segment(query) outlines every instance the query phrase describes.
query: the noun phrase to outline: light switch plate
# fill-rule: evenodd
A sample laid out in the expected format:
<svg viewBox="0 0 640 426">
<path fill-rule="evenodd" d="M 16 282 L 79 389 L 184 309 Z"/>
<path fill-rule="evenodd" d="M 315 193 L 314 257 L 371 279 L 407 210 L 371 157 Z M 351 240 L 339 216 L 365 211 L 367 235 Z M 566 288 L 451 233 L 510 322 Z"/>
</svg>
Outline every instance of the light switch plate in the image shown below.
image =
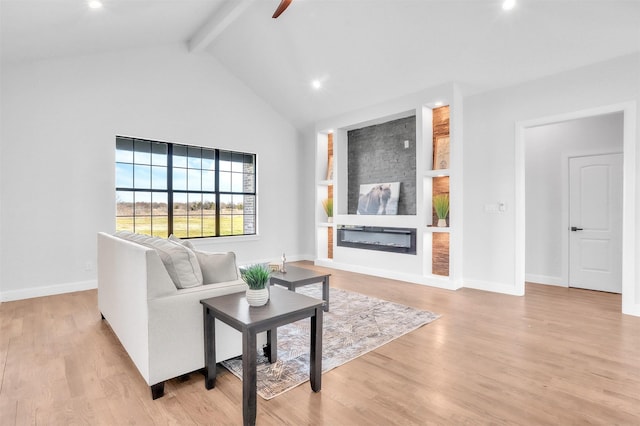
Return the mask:
<svg viewBox="0 0 640 426">
<path fill-rule="evenodd" d="M 499 208 L 498 204 L 485 204 L 484 207 L 484 212 L 487 213 L 497 213 L 499 212 Z"/>
</svg>

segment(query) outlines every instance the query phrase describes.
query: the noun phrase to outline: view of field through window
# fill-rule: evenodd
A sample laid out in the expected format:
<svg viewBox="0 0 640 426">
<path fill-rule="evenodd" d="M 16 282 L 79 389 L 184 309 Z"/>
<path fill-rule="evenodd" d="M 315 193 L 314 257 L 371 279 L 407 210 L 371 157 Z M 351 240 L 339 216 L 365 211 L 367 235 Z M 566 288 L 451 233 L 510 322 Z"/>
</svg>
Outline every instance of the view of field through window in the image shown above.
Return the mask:
<svg viewBox="0 0 640 426">
<path fill-rule="evenodd" d="M 184 238 L 256 234 L 255 155 L 198 147 L 121 137 L 116 137 L 116 230 L 128 230 L 133 232 L 163 237 L 172 234 Z"/>
</svg>

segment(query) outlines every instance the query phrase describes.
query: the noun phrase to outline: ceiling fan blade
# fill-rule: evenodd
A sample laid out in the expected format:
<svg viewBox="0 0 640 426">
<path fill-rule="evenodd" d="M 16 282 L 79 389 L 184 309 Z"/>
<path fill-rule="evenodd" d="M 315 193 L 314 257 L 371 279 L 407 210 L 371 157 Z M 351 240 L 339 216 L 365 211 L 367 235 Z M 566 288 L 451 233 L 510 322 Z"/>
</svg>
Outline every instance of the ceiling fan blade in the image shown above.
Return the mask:
<svg viewBox="0 0 640 426">
<path fill-rule="evenodd" d="M 281 0 L 281 2 L 276 10 L 273 15 L 272 18 L 277 18 L 284 12 L 291 2 L 293 0 Z"/>
</svg>

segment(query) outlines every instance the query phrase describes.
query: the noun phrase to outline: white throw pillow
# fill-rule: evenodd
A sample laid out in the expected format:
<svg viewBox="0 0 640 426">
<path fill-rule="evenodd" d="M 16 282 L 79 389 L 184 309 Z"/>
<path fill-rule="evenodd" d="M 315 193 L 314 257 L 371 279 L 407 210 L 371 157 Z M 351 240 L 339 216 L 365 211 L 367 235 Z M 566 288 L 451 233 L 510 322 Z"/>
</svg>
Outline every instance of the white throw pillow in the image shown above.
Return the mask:
<svg viewBox="0 0 640 426">
<path fill-rule="evenodd" d="M 171 234 L 169 237 L 169 240 L 180 244 L 190 249 L 191 250 L 195 250 L 194 246 L 190 241 L 181 239 L 181 238 L 174 236 L 176 235 Z"/>
<path fill-rule="evenodd" d="M 180 244 L 164 239 L 155 239 L 147 243 L 157 251 L 165 266 L 169 274 L 177 288 L 188 288 L 203 285 L 203 280 L 202 272 L 199 265 L 198 260 L 194 252 Z"/>
<path fill-rule="evenodd" d="M 212 253 L 199 251 L 195 251 L 202 272 L 204 284 L 210 284 L 238 280 L 238 275 L 236 263 L 236 257 L 234 252 L 218 253 Z"/>
</svg>

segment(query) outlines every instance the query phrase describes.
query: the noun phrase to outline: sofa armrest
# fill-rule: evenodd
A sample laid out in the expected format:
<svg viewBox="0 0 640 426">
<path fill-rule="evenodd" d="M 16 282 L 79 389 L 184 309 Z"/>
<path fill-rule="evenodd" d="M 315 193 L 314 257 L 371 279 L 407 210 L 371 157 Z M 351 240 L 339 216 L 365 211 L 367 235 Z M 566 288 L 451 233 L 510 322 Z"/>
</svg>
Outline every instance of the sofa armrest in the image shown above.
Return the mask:
<svg viewBox="0 0 640 426">
<path fill-rule="evenodd" d="M 150 379 L 152 384 L 193 371 L 204 368 L 204 352 L 203 307 L 199 300 L 245 291 L 247 287 L 245 283 L 239 280 L 179 290 L 174 296 L 162 297 L 149 301 L 149 323 Z M 216 321 L 216 360 L 221 361 L 240 355 L 242 351 L 242 343 L 241 334 L 224 323 Z M 266 343 L 266 338 L 262 337 L 259 342 Z"/>
<path fill-rule="evenodd" d="M 98 305 L 100 311 L 147 382 L 149 378 L 149 348 L 148 299 L 160 295 L 167 296 L 178 292 L 155 250 L 127 241 L 106 233 L 98 233 Z"/>
<path fill-rule="evenodd" d="M 146 252 L 140 247 L 126 242 L 104 233 L 98 233 L 98 308 L 145 379 L 147 379 L 149 368 L 148 363 L 147 288 L 145 283 L 147 278 L 146 259 Z"/>
</svg>

